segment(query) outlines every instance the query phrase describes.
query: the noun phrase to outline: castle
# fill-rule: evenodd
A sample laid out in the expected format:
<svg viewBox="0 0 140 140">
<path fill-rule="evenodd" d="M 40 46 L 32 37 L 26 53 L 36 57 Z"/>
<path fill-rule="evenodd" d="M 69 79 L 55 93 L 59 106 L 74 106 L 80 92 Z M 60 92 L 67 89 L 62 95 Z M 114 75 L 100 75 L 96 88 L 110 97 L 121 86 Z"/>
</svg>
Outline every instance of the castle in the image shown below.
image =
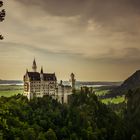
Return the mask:
<svg viewBox="0 0 140 140">
<path fill-rule="evenodd" d="M 68 95 L 72 94 L 72 92 L 75 88 L 75 76 L 72 72 L 70 76 L 70 85 L 64 85 L 62 79 L 58 85 L 57 80 L 57 78 L 55 74 L 56 73 L 45 73 L 43 72 L 43 68 L 42 66 L 40 72 L 37 72 L 37 65 L 35 59 L 34 59 L 32 67 L 33 72 L 29 72 L 27 69 L 23 78 L 24 84 L 24 95 L 30 100 L 34 98 L 35 97 L 44 97 L 42 96 L 47 95 L 51 96 L 56 99 L 60 102 L 63 103 L 67 103 L 68 99 Z"/>
</svg>

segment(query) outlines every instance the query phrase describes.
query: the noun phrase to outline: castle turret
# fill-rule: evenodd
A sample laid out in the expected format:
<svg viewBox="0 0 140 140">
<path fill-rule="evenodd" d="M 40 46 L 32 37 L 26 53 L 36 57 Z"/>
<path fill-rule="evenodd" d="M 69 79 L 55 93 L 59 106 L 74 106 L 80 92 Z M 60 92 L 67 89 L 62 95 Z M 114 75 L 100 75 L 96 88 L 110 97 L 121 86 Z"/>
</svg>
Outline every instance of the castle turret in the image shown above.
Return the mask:
<svg viewBox="0 0 140 140">
<path fill-rule="evenodd" d="M 43 81 L 44 80 L 43 73 L 43 67 L 41 67 L 40 75 L 40 79 Z"/>
<path fill-rule="evenodd" d="M 37 71 L 37 67 L 35 59 L 34 59 L 32 67 L 34 73 L 35 72 Z"/>
<path fill-rule="evenodd" d="M 74 73 L 71 73 L 70 77 L 71 77 L 70 81 L 72 89 L 73 91 L 75 88 L 75 80 L 76 82 Z"/>
</svg>

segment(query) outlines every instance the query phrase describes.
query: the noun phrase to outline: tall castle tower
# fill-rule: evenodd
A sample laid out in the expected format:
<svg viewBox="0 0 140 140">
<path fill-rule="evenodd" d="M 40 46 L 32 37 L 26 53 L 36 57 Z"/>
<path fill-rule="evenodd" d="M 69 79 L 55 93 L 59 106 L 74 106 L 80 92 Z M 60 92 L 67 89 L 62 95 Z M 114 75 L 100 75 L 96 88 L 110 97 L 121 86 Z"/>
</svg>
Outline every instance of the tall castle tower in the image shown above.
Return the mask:
<svg viewBox="0 0 140 140">
<path fill-rule="evenodd" d="M 44 80 L 43 73 L 43 67 L 41 67 L 40 76 L 42 82 Z"/>
<path fill-rule="evenodd" d="M 32 67 L 33 71 L 33 72 L 37 72 L 37 67 L 35 59 L 34 59 Z"/>
<path fill-rule="evenodd" d="M 76 81 L 74 73 L 71 73 L 70 77 L 71 77 L 70 81 L 72 89 L 73 90 L 75 90 L 75 83 Z"/>
</svg>

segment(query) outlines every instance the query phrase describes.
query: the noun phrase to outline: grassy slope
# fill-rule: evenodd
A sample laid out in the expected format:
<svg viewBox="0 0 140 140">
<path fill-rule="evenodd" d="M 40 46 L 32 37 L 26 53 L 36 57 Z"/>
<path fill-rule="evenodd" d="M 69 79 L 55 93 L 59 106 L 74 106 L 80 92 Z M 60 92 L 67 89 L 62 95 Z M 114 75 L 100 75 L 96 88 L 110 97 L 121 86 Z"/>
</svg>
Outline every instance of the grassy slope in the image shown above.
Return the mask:
<svg viewBox="0 0 140 140">
<path fill-rule="evenodd" d="M 115 104 L 122 103 L 124 100 L 124 96 L 116 96 L 118 97 L 110 98 L 101 99 L 102 102 L 106 104 L 111 103 Z M 95 94 L 99 97 L 105 95 L 109 93 L 109 90 L 96 90 Z"/>
<path fill-rule="evenodd" d="M 113 103 L 114 104 L 118 104 L 124 102 L 124 98 L 125 100 L 124 96 L 118 96 L 114 98 L 110 98 L 102 99 L 101 101 L 106 104 Z"/>
<path fill-rule="evenodd" d="M 19 85 L 0 85 L 0 96 L 11 97 L 9 96 L 15 95 L 20 93 L 21 95 L 23 92 L 23 86 Z"/>
<path fill-rule="evenodd" d="M 95 93 L 97 96 L 100 96 L 108 94 L 109 90 L 96 90 Z"/>
</svg>

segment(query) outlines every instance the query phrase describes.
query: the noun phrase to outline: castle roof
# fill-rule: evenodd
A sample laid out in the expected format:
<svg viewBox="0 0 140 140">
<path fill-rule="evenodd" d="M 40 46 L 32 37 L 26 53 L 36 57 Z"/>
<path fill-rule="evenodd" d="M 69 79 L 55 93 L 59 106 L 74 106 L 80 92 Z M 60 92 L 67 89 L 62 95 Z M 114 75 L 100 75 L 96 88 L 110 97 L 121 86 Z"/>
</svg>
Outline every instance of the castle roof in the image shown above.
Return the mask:
<svg viewBox="0 0 140 140">
<path fill-rule="evenodd" d="M 40 75 L 40 73 L 38 72 L 27 72 L 28 76 L 29 76 L 30 80 L 36 81 L 40 81 L 41 80 Z M 55 73 L 43 73 L 43 80 L 46 81 L 56 81 L 56 78 Z"/>
</svg>

